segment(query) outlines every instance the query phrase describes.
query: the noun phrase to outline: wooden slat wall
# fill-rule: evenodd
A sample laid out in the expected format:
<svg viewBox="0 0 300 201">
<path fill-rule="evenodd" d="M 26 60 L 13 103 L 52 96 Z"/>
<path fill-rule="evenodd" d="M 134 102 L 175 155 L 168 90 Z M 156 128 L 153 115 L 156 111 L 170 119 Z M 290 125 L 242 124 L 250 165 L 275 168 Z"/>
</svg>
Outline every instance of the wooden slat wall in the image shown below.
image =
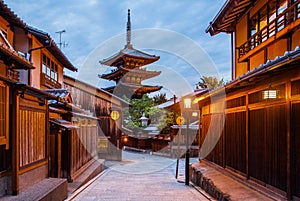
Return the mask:
<svg viewBox="0 0 300 201">
<path fill-rule="evenodd" d="M 300 112 L 300 103 L 294 103 L 292 105 L 291 120 L 292 118 L 291 127 L 291 180 L 292 194 L 298 197 L 300 197 L 300 120 L 299 116 Z"/>
<path fill-rule="evenodd" d="M 285 117 L 286 115 L 285 105 L 281 105 L 277 106 L 269 107 L 250 111 L 250 116 L 249 149 L 249 173 L 251 177 L 253 177 L 284 191 L 286 191 L 286 182 L 287 170 L 286 166 L 287 160 L 287 142 Z"/>
<path fill-rule="evenodd" d="M 246 127 L 245 129 L 246 123 L 246 112 L 237 112 L 235 113 L 230 113 L 226 115 L 225 132 L 225 140 L 226 162 L 226 166 L 228 166 L 237 170 L 241 172 L 246 173 Z"/>
<path fill-rule="evenodd" d="M 285 120 L 286 118 L 286 112 L 285 105 L 280 105 L 278 106 L 270 107 L 266 108 L 266 119 L 265 123 L 266 127 L 266 137 L 267 141 L 266 146 L 266 156 L 267 158 L 266 163 L 267 183 L 280 189 L 286 191 L 287 162 L 287 133 Z"/>
<path fill-rule="evenodd" d="M 205 147 L 209 149 L 213 148 L 212 152 L 205 158 L 223 167 L 229 167 L 243 174 L 260 181 L 265 184 L 273 186 L 283 191 L 287 191 L 287 142 L 286 103 L 279 101 L 277 103 L 269 104 L 258 103 L 255 107 L 251 106 L 249 110 L 249 121 L 247 127 L 246 106 L 240 107 L 245 103 L 237 104 L 232 102 L 232 107 L 226 112 L 225 125 L 225 129 L 222 133 L 222 113 L 211 114 L 207 113 L 202 116 L 202 122 L 201 149 Z M 213 149 L 215 139 L 220 131 L 222 134 L 216 146 Z M 294 148 L 293 153 L 298 157 L 299 151 Z M 249 129 L 248 140 L 246 136 L 247 128 Z M 213 119 L 221 123 L 213 124 Z M 298 173 L 294 173 L 296 177 L 299 177 Z M 234 110 L 234 106 L 239 109 Z M 296 139 L 293 143 L 297 143 Z M 248 146 L 249 151 L 246 150 Z"/>
<path fill-rule="evenodd" d="M 263 181 L 265 180 L 265 171 L 266 171 L 264 163 L 261 161 L 265 161 L 266 159 L 264 148 L 266 141 L 264 133 L 264 109 L 260 109 L 256 110 L 250 111 L 249 116 L 249 120 L 250 124 L 249 129 L 249 161 L 251 161 L 251 163 L 249 163 L 249 174 L 250 176 L 260 180 Z"/>
<path fill-rule="evenodd" d="M 82 126 L 78 129 L 66 132 L 70 132 L 70 138 L 71 138 L 69 142 L 71 142 L 71 156 L 70 160 L 71 164 L 70 174 L 72 175 L 76 173 L 76 171 L 77 171 L 89 161 L 93 158 L 97 156 L 97 139 L 98 137 L 97 126 Z"/>
<path fill-rule="evenodd" d="M 224 114 L 220 113 L 218 113 L 214 114 L 204 115 L 202 121 L 202 126 L 203 124 L 202 131 L 202 138 L 201 142 L 203 142 L 202 145 L 203 145 L 201 149 L 203 149 L 212 150 L 208 156 L 206 158 L 211 161 L 221 166 L 223 166 L 224 163 L 223 158 L 223 143 L 224 135 L 222 129 L 223 131 L 223 122 L 222 124 Z M 217 121 L 220 124 L 216 124 Z M 213 126 L 210 124 L 213 123 Z"/>
<path fill-rule="evenodd" d="M 46 115 L 44 111 L 36 111 L 28 109 L 20 109 L 20 167 L 22 167 L 29 164 L 46 158 L 46 129 L 45 124 L 46 126 Z"/>
</svg>

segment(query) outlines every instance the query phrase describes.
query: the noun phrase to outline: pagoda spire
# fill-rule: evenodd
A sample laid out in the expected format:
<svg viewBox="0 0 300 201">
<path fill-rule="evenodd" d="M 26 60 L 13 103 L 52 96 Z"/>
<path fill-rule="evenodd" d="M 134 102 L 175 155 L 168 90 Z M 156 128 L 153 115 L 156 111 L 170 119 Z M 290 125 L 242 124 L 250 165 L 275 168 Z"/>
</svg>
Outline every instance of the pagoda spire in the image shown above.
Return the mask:
<svg viewBox="0 0 300 201">
<path fill-rule="evenodd" d="M 131 41 L 131 28 L 130 13 L 130 9 L 128 9 L 128 13 L 127 28 L 127 42 L 126 47 L 128 48 L 132 48 Z"/>
</svg>

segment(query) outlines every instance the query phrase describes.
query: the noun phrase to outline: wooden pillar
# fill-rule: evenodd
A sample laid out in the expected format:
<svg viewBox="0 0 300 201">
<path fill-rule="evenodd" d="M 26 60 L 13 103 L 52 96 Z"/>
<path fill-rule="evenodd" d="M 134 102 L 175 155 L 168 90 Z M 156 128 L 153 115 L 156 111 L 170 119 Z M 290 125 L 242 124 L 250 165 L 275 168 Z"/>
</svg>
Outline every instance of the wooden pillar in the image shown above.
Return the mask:
<svg viewBox="0 0 300 201">
<path fill-rule="evenodd" d="M 246 139 L 245 138 L 246 142 L 246 176 L 248 180 L 250 178 L 249 173 L 249 107 L 248 109 L 249 101 L 249 96 L 247 93 L 246 98 L 246 120 L 245 125 L 246 123 L 245 127 L 246 131 L 245 135 Z"/>
<path fill-rule="evenodd" d="M 225 168 L 226 168 L 226 153 L 227 155 L 226 150 L 226 134 L 227 134 L 226 132 L 226 115 L 227 117 L 226 108 L 224 113 L 225 117 L 223 121 L 224 121 L 225 121 L 225 122 L 223 122 L 223 133 L 221 133 L 221 138 L 218 140 L 222 139 L 222 153 L 223 151 L 222 158 L 223 156 L 222 161 L 222 167 Z"/>
<path fill-rule="evenodd" d="M 68 158 L 68 178 L 67 178 L 69 182 L 72 182 L 73 166 L 73 155 L 72 153 L 73 149 L 72 151 L 73 139 L 73 130 L 69 130 L 67 131 L 68 135 L 68 154 L 67 152 Z"/>
<path fill-rule="evenodd" d="M 45 135 L 46 143 L 46 154 L 48 165 L 48 171 L 47 176 L 50 177 L 51 168 L 51 164 L 49 160 L 50 160 L 51 156 L 50 158 L 50 147 L 51 149 L 50 142 L 50 117 L 48 104 L 46 102 L 46 109 L 45 113 L 46 111 L 45 118 L 45 126 L 46 130 L 45 131 L 46 137 Z M 43 101 L 47 102 L 46 100 Z"/>
<path fill-rule="evenodd" d="M 287 142 L 286 140 L 287 146 L 287 185 L 287 197 L 289 201 L 291 198 L 291 152 L 291 130 L 291 103 L 290 99 L 291 93 L 291 83 L 289 80 L 286 85 L 286 118 L 287 136 Z"/>
<path fill-rule="evenodd" d="M 20 157 L 19 152 L 20 154 L 19 146 L 20 148 L 19 141 L 19 115 L 19 94 L 16 92 L 12 92 L 12 108 L 11 112 L 12 116 L 11 120 L 12 138 L 12 194 L 15 195 L 19 194 L 19 175 Z"/>
</svg>

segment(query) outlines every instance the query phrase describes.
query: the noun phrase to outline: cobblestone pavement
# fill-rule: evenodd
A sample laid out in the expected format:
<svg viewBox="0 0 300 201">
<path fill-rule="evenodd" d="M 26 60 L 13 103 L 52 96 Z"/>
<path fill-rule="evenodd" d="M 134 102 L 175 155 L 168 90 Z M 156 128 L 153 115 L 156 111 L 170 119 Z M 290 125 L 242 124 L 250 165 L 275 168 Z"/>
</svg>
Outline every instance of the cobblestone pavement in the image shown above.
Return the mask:
<svg viewBox="0 0 300 201">
<path fill-rule="evenodd" d="M 127 152 L 123 151 L 123 160 L 120 162 L 106 162 L 106 164 L 109 168 L 102 173 L 97 177 L 88 185 L 80 189 L 68 198 L 68 200 L 80 200 L 92 201 L 97 200 L 112 201 L 122 201 L 128 200 L 132 201 L 139 200 L 144 200 L 177 201 L 209 200 L 193 187 L 186 187 L 183 182 L 179 182 L 175 179 L 176 159 L 172 159 L 140 153 Z M 180 160 L 179 171 L 179 180 L 184 181 L 184 160 Z M 191 162 L 196 161 L 196 159 L 191 159 Z"/>
</svg>

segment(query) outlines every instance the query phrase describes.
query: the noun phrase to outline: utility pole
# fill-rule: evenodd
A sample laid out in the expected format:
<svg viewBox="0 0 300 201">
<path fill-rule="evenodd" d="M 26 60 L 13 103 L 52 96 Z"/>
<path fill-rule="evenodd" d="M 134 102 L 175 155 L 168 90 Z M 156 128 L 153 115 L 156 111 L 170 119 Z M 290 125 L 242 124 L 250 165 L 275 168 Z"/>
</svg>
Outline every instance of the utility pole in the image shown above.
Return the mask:
<svg viewBox="0 0 300 201">
<path fill-rule="evenodd" d="M 63 33 L 67 32 L 65 30 L 61 30 L 61 31 L 54 32 L 59 34 L 59 44 L 58 42 L 60 50 L 61 49 L 63 44 L 65 48 L 66 43 L 65 45 L 64 41 L 63 43 L 61 37 L 62 33 Z"/>
</svg>

